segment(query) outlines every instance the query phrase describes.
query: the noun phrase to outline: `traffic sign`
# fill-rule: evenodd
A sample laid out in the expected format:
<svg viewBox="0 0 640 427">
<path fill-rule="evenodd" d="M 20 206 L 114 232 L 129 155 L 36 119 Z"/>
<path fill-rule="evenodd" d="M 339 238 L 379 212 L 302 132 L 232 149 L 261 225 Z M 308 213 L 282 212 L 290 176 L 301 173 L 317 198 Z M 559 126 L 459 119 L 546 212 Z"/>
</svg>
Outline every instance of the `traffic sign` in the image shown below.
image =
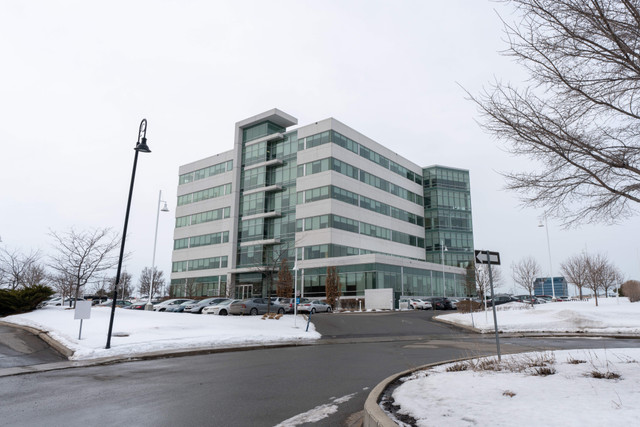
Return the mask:
<svg viewBox="0 0 640 427">
<path fill-rule="evenodd" d="M 500 265 L 500 256 L 498 252 L 494 252 L 481 250 L 475 250 L 475 262 L 479 264 L 483 264 Z"/>
</svg>

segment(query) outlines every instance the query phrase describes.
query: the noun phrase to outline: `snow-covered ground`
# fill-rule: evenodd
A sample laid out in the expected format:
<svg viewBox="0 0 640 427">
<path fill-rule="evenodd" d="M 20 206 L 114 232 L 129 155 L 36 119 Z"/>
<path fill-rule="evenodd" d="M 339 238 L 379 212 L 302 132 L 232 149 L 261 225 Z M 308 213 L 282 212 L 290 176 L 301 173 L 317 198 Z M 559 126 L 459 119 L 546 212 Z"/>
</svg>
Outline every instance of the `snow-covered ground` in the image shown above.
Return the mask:
<svg viewBox="0 0 640 427">
<path fill-rule="evenodd" d="M 311 341 L 321 338 L 313 324 L 309 324 L 309 331 L 305 333 L 307 322 L 303 316 L 286 315 L 277 320 L 273 319 L 262 320 L 262 316 L 223 316 L 116 309 L 110 349 L 105 349 L 107 337 L 110 312 L 110 307 L 92 307 L 90 319 L 83 321 L 81 339 L 78 339 L 80 324 L 80 320 L 74 320 L 74 310 L 57 307 L 46 307 L 29 313 L 4 317 L 2 321 L 29 326 L 48 332 L 51 337 L 73 351 L 72 360 L 81 360 L 115 356 L 132 357 L 150 352 L 183 350 L 184 349 L 212 349 Z"/>
<path fill-rule="evenodd" d="M 498 329 L 503 332 L 569 332 L 615 334 L 640 334 L 640 303 L 630 303 L 628 298 L 600 298 L 597 308 L 594 301 L 559 302 L 535 305 L 531 309 L 531 305 L 519 303 L 512 303 L 496 306 Z M 486 312 L 466 313 L 447 314 L 439 316 L 443 320 L 465 326 L 472 326 L 484 333 L 493 332 L 494 328 L 493 314 L 490 306 Z"/>
<path fill-rule="evenodd" d="M 572 350 L 504 356 L 502 359 L 504 370 L 471 370 L 446 372 L 453 364 L 441 365 L 428 370 L 416 372 L 394 391 L 392 395 L 396 405 L 400 406 L 400 412 L 413 417 L 417 426 L 445 425 L 450 426 L 597 426 L 618 425 L 623 426 L 640 425 L 640 349 L 612 349 L 608 350 Z M 537 367 L 527 367 L 543 359 L 555 360 L 544 367 L 556 372 L 547 376 L 535 375 Z M 610 378 L 594 378 L 601 374 Z M 509 365 L 517 371 L 508 370 Z"/>
<path fill-rule="evenodd" d="M 497 358 L 474 359 L 464 371 L 447 371 L 453 364 L 443 365 L 405 377 L 404 383 L 393 392 L 394 404 L 401 408 L 399 412 L 413 417 L 417 426 L 437 425 L 460 426 L 482 425 L 501 426 L 561 425 L 565 426 L 640 425 L 640 348 L 617 348 L 606 350 L 572 350 L 503 356 L 500 370 L 478 369 L 483 359 L 497 362 Z M 561 302 L 536 305 L 532 309 L 517 302 L 496 307 L 499 330 L 505 332 L 574 332 L 640 335 L 640 303 L 631 304 L 627 298 L 599 299 L 598 308 L 593 300 L 586 302 Z M 473 325 L 483 332 L 494 332 L 493 315 L 490 309 L 473 315 Z M 441 316 L 444 320 L 466 326 L 472 326 L 471 314 L 456 313 Z M 536 370 L 545 368 L 555 371 L 550 375 L 535 375 Z M 544 360 L 553 361 L 545 366 L 533 366 Z M 610 378 L 595 378 L 593 373 L 605 375 Z"/>
</svg>

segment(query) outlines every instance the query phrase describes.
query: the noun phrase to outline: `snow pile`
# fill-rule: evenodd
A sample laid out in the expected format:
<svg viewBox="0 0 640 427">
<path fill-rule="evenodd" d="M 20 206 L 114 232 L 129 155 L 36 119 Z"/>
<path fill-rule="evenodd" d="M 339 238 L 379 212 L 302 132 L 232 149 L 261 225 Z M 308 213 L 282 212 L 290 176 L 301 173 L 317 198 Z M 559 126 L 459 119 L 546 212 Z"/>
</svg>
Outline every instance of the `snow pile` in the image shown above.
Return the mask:
<svg viewBox="0 0 640 427">
<path fill-rule="evenodd" d="M 556 360 L 546 367 L 555 372 L 547 376 L 535 375 L 535 367 L 519 372 L 508 370 L 471 370 L 447 372 L 447 368 L 456 364 L 443 365 L 424 371 L 417 371 L 393 392 L 394 404 L 400 407 L 397 413 L 414 418 L 416 425 L 446 425 L 450 426 L 477 425 L 507 426 L 552 425 L 640 425 L 640 412 L 637 407 L 640 400 L 640 348 L 606 350 L 568 350 L 542 354 Z M 533 353 L 503 357 L 503 364 L 517 364 L 523 361 L 538 359 L 541 355 Z M 595 378 L 601 374 L 609 378 Z"/>
<path fill-rule="evenodd" d="M 116 356 L 133 357 L 150 352 L 190 349 L 212 349 L 287 343 L 308 343 L 320 338 L 320 334 L 316 332 L 313 324 L 309 324 L 309 332 L 305 332 L 307 321 L 301 316 L 286 315 L 277 320 L 273 319 L 262 320 L 262 316 L 223 316 L 116 309 L 110 348 L 105 350 L 111 307 L 92 307 L 91 318 L 83 321 L 81 340 L 78 339 L 80 320 L 74 320 L 74 310 L 57 307 L 47 307 L 32 312 L 3 318 L 4 322 L 34 327 L 40 330 L 48 332 L 51 337 L 73 351 L 72 360 L 80 360 Z"/>
<path fill-rule="evenodd" d="M 640 303 L 630 303 L 628 298 L 604 298 L 599 300 L 597 308 L 594 301 L 559 302 L 535 305 L 531 309 L 530 305 L 515 302 L 496 307 L 498 328 L 501 332 L 560 332 L 583 333 L 624 334 L 640 334 Z M 468 313 L 458 313 L 439 316 L 442 320 L 465 326 L 473 326 L 483 333 L 494 332 L 493 314 L 490 307 L 486 312 L 474 312 L 473 317 Z"/>
</svg>

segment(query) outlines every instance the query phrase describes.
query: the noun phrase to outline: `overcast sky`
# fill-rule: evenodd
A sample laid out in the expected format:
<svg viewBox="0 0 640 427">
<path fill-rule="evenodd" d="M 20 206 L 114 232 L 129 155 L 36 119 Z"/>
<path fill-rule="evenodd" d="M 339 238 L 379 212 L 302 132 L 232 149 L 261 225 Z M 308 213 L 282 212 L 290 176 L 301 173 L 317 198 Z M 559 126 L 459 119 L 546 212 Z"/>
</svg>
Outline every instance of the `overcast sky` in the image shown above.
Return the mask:
<svg viewBox="0 0 640 427">
<path fill-rule="evenodd" d="M 501 252 L 506 291 L 512 288 L 508 266 L 526 256 L 534 256 L 546 271 L 550 270 L 545 229 L 537 227 L 542 211 L 521 209 L 516 195 L 502 190 L 504 181 L 497 171 L 520 170 L 534 166 L 524 159 L 510 157 L 473 121 L 479 116 L 460 86 L 476 94 L 494 78 L 518 83 L 527 78 L 519 67 L 498 52 L 505 48 L 498 13 L 511 20 L 507 6 L 485 0 L 413 1 L 52 1 L 4 1 L 0 5 L 0 138 L 1 150 L 0 235 L 7 249 L 52 251 L 48 231 L 109 227 L 122 231 L 135 144 L 141 119 L 148 118 L 147 140 L 153 154 L 140 154 L 126 245 L 132 256 L 125 266 L 137 283 L 140 270 L 151 265 L 158 193 L 161 189 L 171 211 L 160 215 L 156 264 L 169 277 L 179 166 L 232 148 L 235 122 L 276 107 L 298 118 L 300 126 L 332 116 L 423 167 L 435 164 L 470 169 L 475 248 Z M 560 262 L 584 250 L 607 255 L 628 278 L 640 279 L 640 228 L 638 217 L 615 226 L 587 225 L 571 231 L 560 229 L 558 221 L 548 221 L 553 273 L 558 275 Z"/>
</svg>

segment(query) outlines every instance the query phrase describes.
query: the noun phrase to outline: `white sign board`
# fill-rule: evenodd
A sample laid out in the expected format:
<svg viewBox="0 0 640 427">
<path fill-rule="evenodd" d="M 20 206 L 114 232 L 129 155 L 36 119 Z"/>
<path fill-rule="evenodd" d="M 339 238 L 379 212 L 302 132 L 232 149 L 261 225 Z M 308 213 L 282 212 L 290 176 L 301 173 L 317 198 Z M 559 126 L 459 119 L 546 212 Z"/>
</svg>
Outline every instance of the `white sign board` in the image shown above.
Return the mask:
<svg viewBox="0 0 640 427">
<path fill-rule="evenodd" d="M 74 320 L 90 319 L 91 310 L 92 302 L 90 301 L 76 301 L 76 306 L 74 316 Z"/>
</svg>

